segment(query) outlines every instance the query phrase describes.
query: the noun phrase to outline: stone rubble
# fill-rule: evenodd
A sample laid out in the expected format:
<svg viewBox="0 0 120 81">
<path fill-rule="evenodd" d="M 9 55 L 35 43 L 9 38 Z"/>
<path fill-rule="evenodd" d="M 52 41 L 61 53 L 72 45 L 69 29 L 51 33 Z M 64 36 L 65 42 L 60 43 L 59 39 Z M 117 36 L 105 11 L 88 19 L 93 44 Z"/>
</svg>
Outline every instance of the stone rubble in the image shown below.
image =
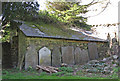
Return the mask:
<svg viewBox="0 0 120 81">
<path fill-rule="evenodd" d="M 86 64 L 82 66 L 82 70 L 83 68 L 85 72 L 92 73 L 99 73 L 108 74 L 113 73 L 113 70 L 115 69 L 112 69 L 118 66 L 118 55 L 112 55 L 112 56 L 105 58 L 102 59 L 104 60 L 92 60 L 90 61 Z"/>
</svg>

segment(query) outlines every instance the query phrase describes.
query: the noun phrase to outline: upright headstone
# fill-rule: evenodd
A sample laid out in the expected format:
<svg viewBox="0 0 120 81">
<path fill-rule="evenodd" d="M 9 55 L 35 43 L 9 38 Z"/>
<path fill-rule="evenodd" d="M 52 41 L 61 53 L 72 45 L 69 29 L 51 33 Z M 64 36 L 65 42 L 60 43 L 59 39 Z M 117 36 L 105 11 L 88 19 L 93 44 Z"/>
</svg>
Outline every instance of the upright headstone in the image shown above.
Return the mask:
<svg viewBox="0 0 120 81">
<path fill-rule="evenodd" d="M 74 63 L 74 48 L 71 46 L 65 46 L 67 47 L 62 47 L 62 59 L 63 63 L 65 63 L 69 65 L 73 65 Z"/>
<path fill-rule="evenodd" d="M 53 66 L 57 67 L 61 65 L 61 56 L 60 49 L 61 48 L 57 47 L 53 49 L 52 54 L 52 66 Z"/>
<path fill-rule="evenodd" d="M 90 59 L 89 58 L 88 51 L 83 49 L 82 50 L 80 56 L 80 64 L 84 64 L 87 63 Z"/>
<path fill-rule="evenodd" d="M 75 64 L 84 64 L 88 62 L 89 60 L 88 51 L 83 49 L 82 51 L 78 46 L 75 50 Z"/>
<path fill-rule="evenodd" d="M 76 47 L 75 52 L 75 64 L 80 64 L 80 59 L 81 49 L 78 47 Z"/>
<path fill-rule="evenodd" d="M 28 49 L 27 50 L 25 57 L 25 69 L 30 68 L 28 67 L 36 68 L 36 65 L 38 65 L 38 54 L 37 53 L 34 45 L 30 45 Z"/>
<path fill-rule="evenodd" d="M 51 51 L 46 47 L 44 47 L 40 49 L 39 52 L 39 65 L 43 65 L 50 66 L 51 64 Z"/>
<path fill-rule="evenodd" d="M 90 59 L 90 60 L 94 60 L 99 58 L 98 55 L 97 47 L 96 43 L 88 43 L 88 51 Z"/>
</svg>

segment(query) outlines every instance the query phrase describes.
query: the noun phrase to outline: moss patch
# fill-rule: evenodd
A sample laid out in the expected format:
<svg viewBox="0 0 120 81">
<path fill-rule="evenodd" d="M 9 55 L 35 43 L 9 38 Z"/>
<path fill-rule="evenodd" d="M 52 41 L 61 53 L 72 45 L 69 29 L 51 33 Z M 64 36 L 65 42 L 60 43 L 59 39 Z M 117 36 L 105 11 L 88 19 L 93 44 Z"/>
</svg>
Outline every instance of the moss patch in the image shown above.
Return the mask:
<svg viewBox="0 0 120 81">
<path fill-rule="evenodd" d="M 71 35 L 76 35 L 77 36 L 81 39 L 83 39 L 85 36 L 80 33 L 77 32 L 70 29 L 69 30 L 69 26 L 68 28 L 66 24 L 66 26 L 61 24 L 60 25 L 50 24 L 46 24 L 43 22 L 38 23 L 32 22 L 26 22 L 24 23 L 33 28 L 37 28 L 42 32 L 43 32 L 49 36 L 56 36 L 65 37 L 69 38 L 73 36 Z M 35 26 L 37 27 L 33 27 L 33 25 Z M 79 37 L 80 36 L 82 37 Z"/>
</svg>

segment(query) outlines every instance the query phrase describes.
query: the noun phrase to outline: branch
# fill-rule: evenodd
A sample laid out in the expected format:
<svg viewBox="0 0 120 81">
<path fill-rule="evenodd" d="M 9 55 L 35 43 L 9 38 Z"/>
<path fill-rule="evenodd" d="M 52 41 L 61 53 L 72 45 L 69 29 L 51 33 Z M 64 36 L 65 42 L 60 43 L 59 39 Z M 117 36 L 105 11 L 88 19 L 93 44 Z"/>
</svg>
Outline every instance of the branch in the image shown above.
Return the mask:
<svg viewBox="0 0 120 81">
<path fill-rule="evenodd" d="M 88 4 L 89 5 L 93 4 L 95 0 L 92 1 Z M 98 2 L 100 0 L 96 1 Z"/>
<path fill-rule="evenodd" d="M 106 6 L 104 8 L 101 12 L 93 16 L 89 16 L 89 17 L 93 17 L 98 15 L 102 13 L 104 10 L 105 12 L 105 10 L 108 6 L 110 3 L 110 0 L 109 1 L 109 2 L 107 2 Z"/>
</svg>

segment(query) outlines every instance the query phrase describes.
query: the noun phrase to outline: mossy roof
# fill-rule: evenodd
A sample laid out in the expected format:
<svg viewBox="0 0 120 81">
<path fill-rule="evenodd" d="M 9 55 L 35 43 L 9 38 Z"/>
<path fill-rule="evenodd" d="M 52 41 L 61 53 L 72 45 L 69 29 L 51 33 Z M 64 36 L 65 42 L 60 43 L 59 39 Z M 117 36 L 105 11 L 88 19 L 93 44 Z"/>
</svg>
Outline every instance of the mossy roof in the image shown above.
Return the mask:
<svg viewBox="0 0 120 81">
<path fill-rule="evenodd" d="M 107 40 L 105 40 L 93 37 L 86 35 L 81 32 L 77 32 L 70 29 L 69 29 L 55 25 L 51 24 L 46 24 L 42 22 L 38 23 L 39 24 L 32 22 L 23 22 L 22 20 L 22 24 L 22 25 L 19 26 L 20 30 L 28 37 L 36 37 L 49 38 L 62 39 L 71 40 L 86 41 L 91 41 L 95 42 L 93 41 L 98 42 L 107 42 Z M 21 22 L 21 21 L 17 21 L 17 22 Z"/>
</svg>

